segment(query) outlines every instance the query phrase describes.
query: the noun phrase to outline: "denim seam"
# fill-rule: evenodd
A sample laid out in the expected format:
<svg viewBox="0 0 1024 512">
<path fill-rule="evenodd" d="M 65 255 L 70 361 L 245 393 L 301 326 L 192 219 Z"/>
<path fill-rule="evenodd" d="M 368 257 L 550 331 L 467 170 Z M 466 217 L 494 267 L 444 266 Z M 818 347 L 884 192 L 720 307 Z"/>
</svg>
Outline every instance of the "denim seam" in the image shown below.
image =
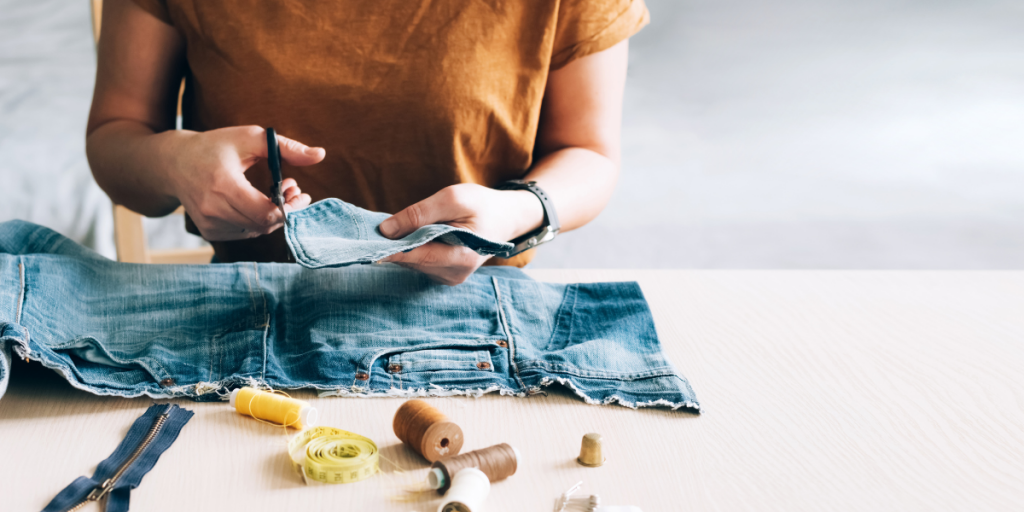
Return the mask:
<svg viewBox="0 0 1024 512">
<path fill-rule="evenodd" d="M 26 285 L 24 265 L 20 257 L 18 266 L 19 270 L 19 275 L 20 287 L 15 319 L 15 323 L 20 325 L 24 301 L 26 293 Z"/>
<path fill-rule="evenodd" d="M 270 325 L 270 316 L 268 307 L 266 297 L 263 291 L 259 276 L 257 263 L 253 262 L 254 275 L 256 280 L 257 288 L 263 303 L 263 319 L 264 321 L 262 326 L 263 330 L 262 339 L 262 360 L 261 379 L 265 380 L 266 376 L 267 356 L 268 358 L 267 344 Z"/>
<path fill-rule="evenodd" d="M 555 315 L 555 323 L 550 337 L 544 350 L 549 352 L 561 349 L 568 345 L 572 338 L 573 321 L 578 295 L 578 284 L 571 284 L 566 286 L 562 302 Z M 556 339 L 563 324 L 567 325 L 567 331 L 564 344 L 556 345 Z M 571 300 L 571 307 L 569 304 Z"/>
<path fill-rule="evenodd" d="M 214 362 L 217 357 L 217 342 L 218 336 L 212 336 L 210 339 L 209 358 L 210 362 L 209 371 L 209 375 L 208 380 L 212 381 L 216 381 L 214 374 Z"/>
<path fill-rule="evenodd" d="M 286 230 L 286 237 L 290 239 L 293 243 L 291 245 L 299 254 L 296 255 L 298 259 L 304 259 L 313 262 L 319 262 L 315 258 L 311 257 L 306 251 L 300 240 L 296 239 L 292 232 L 293 230 Z M 299 230 L 299 226 L 303 219 L 299 218 L 295 222 L 294 230 Z"/>
<path fill-rule="evenodd" d="M 638 373 L 602 372 L 597 372 L 582 370 L 574 366 L 540 361 L 530 361 L 522 363 L 523 370 L 532 369 L 539 369 L 545 371 L 576 376 L 578 377 L 628 381 L 671 376 L 679 377 L 671 367 L 667 367 L 657 368 Z"/>
<path fill-rule="evenodd" d="M 347 214 L 351 217 L 355 217 L 358 230 L 359 230 L 359 236 L 361 240 L 367 240 L 369 239 L 367 227 L 361 215 L 352 215 L 349 213 L 353 208 L 347 207 L 345 209 Z"/>
<path fill-rule="evenodd" d="M 520 375 L 518 366 L 515 360 L 516 349 L 513 335 L 505 314 L 502 302 L 502 296 L 497 278 L 491 275 L 493 285 L 495 292 L 495 298 L 499 320 L 508 339 L 507 339 L 510 367 L 513 371 L 514 377 L 521 387 L 521 389 L 528 389 Z"/>
<path fill-rule="evenodd" d="M 247 270 L 245 266 L 240 266 L 239 269 L 244 276 L 246 280 L 247 287 L 254 315 L 254 318 L 257 312 L 257 305 L 255 299 L 253 295 L 253 288 L 252 283 Z M 254 325 L 254 327 L 258 327 L 258 325 Z"/>
</svg>

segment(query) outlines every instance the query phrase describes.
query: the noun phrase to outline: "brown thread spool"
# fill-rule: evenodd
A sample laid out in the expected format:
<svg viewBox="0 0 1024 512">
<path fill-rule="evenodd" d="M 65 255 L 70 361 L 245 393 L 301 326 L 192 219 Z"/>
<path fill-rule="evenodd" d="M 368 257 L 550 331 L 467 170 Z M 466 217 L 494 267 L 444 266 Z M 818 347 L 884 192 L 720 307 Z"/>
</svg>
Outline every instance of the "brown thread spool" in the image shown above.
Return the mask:
<svg viewBox="0 0 1024 512">
<path fill-rule="evenodd" d="M 442 413 L 423 400 L 408 400 L 398 410 L 394 418 L 393 427 L 395 433 L 399 439 L 430 462 L 436 461 L 442 458 L 457 455 L 460 451 L 464 441 L 462 429 Z"/>
<path fill-rule="evenodd" d="M 460 470 L 468 467 L 477 468 L 485 474 L 491 482 L 500 481 L 512 475 L 516 472 L 518 464 L 518 450 L 505 443 L 486 448 L 472 451 L 459 455 L 445 458 L 434 462 L 430 467 L 440 469 L 443 475 L 442 485 L 438 489 L 438 493 L 443 495 L 450 488 L 452 479 Z"/>
</svg>

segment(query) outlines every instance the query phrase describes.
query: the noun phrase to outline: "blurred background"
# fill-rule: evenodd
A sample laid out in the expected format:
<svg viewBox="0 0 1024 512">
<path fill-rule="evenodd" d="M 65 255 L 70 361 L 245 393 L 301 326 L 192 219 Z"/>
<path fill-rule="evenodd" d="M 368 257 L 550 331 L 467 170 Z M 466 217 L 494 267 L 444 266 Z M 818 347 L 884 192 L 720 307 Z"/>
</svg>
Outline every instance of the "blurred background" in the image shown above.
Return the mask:
<svg viewBox="0 0 1024 512">
<path fill-rule="evenodd" d="M 1024 2 L 1017 0 L 774 0 L 647 0 L 653 22 L 632 39 L 623 131 L 624 156 L 621 182 L 610 205 L 594 223 L 540 249 L 534 267 L 603 268 L 810 268 L 991 269 L 1024 268 Z M 48 226 L 110 257 L 115 257 L 111 203 L 92 180 L 84 153 L 84 132 L 96 67 L 88 1 L 84 0 L 0 0 L 0 221 L 19 218 Z M 151 248 L 197 246 L 200 240 L 184 232 L 181 216 L 145 221 Z"/>
</svg>

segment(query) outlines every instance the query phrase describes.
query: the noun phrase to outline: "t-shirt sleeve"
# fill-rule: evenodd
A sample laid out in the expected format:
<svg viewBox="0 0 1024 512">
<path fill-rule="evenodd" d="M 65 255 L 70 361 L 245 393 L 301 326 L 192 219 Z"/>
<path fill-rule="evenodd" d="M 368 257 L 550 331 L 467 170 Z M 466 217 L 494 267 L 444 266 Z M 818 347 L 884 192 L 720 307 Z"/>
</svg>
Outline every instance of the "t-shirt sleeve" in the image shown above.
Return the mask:
<svg viewBox="0 0 1024 512">
<path fill-rule="evenodd" d="M 607 49 L 635 34 L 650 21 L 649 12 L 643 0 L 562 0 L 559 9 L 550 69 L 558 69 L 579 58 Z"/>
<path fill-rule="evenodd" d="M 136 5 L 137 5 L 147 12 L 169 25 L 173 25 L 168 10 L 166 0 L 133 0 Z"/>
</svg>

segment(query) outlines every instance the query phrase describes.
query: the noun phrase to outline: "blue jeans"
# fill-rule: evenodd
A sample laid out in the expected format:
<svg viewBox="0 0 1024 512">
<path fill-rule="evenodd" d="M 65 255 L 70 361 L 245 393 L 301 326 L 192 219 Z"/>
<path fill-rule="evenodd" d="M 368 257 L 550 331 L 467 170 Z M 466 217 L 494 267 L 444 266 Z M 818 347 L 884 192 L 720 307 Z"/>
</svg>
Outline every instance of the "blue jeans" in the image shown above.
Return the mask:
<svg viewBox="0 0 1024 512">
<path fill-rule="evenodd" d="M 264 384 L 276 389 L 314 388 L 322 395 L 373 396 L 476 395 L 494 391 L 519 396 L 535 393 L 554 383 L 565 385 L 589 403 L 617 403 L 630 407 L 657 405 L 696 411 L 700 408 L 692 389 L 665 358 L 646 302 L 637 283 L 557 284 L 539 283 L 513 268 L 483 268 L 456 288 L 436 284 L 421 274 L 392 265 L 349 266 L 311 270 L 292 264 L 142 265 L 109 261 L 44 227 L 20 221 L 0 222 L 0 397 L 7 386 L 12 355 L 34 360 L 60 372 L 73 386 L 100 395 L 167 397 L 187 396 L 200 400 L 222 399 L 232 387 Z M 307 241 L 296 213 L 289 215 L 289 237 Z M 320 251 L 330 267 L 336 253 Z"/>
</svg>

